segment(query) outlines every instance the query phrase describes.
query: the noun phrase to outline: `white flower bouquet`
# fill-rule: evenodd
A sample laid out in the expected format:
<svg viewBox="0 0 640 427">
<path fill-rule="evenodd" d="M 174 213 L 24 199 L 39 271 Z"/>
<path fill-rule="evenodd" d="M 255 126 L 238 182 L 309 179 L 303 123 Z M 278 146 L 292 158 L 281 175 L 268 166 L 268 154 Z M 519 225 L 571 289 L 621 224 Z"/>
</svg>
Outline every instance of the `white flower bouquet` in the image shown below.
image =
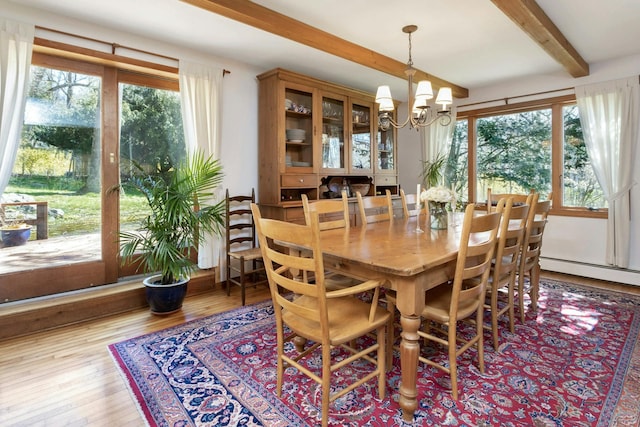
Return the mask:
<svg viewBox="0 0 640 427">
<path fill-rule="evenodd" d="M 443 203 L 447 203 L 451 202 L 455 200 L 455 196 L 454 192 L 450 189 L 443 186 L 435 186 L 421 192 L 420 196 L 420 200 L 423 202 L 431 201 L 432 202 Z"/>
</svg>

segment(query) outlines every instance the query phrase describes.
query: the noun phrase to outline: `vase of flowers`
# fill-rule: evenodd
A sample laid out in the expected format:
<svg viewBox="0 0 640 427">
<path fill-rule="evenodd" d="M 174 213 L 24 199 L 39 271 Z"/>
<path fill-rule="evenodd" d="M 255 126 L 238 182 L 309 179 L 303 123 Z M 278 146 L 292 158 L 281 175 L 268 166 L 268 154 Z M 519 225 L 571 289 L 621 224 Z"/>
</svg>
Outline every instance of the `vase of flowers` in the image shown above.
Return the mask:
<svg viewBox="0 0 640 427">
<path fill-rule="evenodd" d="M 435 186 L 421 192 L 420 198 L 422 202 L 426 203 L 428 202 L 430 217 L 430 225 L 431 229 L 441 230 L 448 228 L 448 219 L 447 204 L 451 203 L 456 198 L 452 190 L 442 186 Z"/>
</svg>

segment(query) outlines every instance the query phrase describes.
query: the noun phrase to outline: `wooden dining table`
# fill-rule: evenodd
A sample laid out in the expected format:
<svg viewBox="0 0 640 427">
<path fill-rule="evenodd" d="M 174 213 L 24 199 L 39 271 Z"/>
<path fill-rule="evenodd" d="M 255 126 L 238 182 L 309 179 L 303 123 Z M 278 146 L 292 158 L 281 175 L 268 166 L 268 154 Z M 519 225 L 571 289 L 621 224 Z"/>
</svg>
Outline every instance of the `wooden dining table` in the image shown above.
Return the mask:
<svg viewBox="0 0 640 427">
<path fill-rule="evenodd" d="M 418 402 L 416 382 L 420 342 L 417 332 L 421 323 L 421 313 L 425 305 L 425 291 L 443 283 L 453 278 L 459 246 L 462 219 L 451 221 L 447 230 L 432 230 L 424 216 L 373 223 L 347 229 L 326 230 L 321 232 L 321 244 L 325 266 L 333 270 L 365 278 L 378 278 L 385 281 L 385 287 L 392 289 L 396 292 L 401 328 L 400 360 L 401 366 L 400 403 L 404 421 L 412 422 Z M 418 225 L 422 232 L 417 231 Z"/>
</svg>

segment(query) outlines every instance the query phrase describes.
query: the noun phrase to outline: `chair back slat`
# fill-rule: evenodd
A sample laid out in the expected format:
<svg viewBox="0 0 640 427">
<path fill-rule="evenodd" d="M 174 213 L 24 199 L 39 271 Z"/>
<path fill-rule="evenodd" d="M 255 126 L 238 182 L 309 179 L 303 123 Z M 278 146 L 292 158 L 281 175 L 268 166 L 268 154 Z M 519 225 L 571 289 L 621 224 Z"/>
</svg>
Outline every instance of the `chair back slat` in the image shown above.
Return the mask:
<svg viewBox="0 0 640 427">
<path fill-rule="evenodd" d="M 390 191 L 386 189 L 385 196 L 380 196 L 362 197 L 359 191 L 356 194 L 359 208 L 360 218 L 363 224 L 392 220 L 393 216 L 393 209 L 391 195 Z"/>
</svg>

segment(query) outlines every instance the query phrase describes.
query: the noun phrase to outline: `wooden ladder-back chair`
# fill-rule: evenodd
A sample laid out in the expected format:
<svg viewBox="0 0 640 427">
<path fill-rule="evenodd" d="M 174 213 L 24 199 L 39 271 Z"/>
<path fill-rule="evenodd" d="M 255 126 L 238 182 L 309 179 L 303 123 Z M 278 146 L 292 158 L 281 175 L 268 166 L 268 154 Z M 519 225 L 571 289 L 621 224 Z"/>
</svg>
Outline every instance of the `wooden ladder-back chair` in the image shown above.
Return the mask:
<svg viewBox="0 0 640 427">
<path fill-rule="evenodd" d="M 404 217 L 407 218 L 413 216 L 417 216 L 422 212 L 421 204 L 419 199 L 419 195 L 411 193 L 406 195 L 402 188 L 400 192 L 401 199 Z"/>
<path fill-rule="evenodd" d="M 447 372 L 451 379 L 452 396 L 455 401 L 458 397 L 457 374 L 457 357 L 474 345 L 477 350 L 480 373 L 484 373 L 483 332 L 483 321 L 485 293 L 496 243 L 498 228 L 500 224 L 501 212 L 496 212 L 484 215 L 474 216 L 474 204 L 469 204 L 466 209 L 461 234 L 460 245 L 453 282 L 437 286 L 425 293 L 425 307 L 421 314 L 425 322 L 423 331 L 418 331 L 418 335 L 426 341 L 433 341 L 448 348 L 448 366 L 420 356 L 419 361 Z M 475 324 L 475 335 L 467 340 L 458 336 L 458 322 L 467 319 Z"/>
<path fill-rule="evenodd" d="M 530 297 L 532 310 L 536 312 L 539 292 L 540 268 L 539 258 L 541 251 L 543 235 L 551 205 L 551 200 L 537 201 L 537 193 L 529 213 L 519 261 L 518 280 L 518 296 L 520 315 L 522 323 L 525 323 L 524 295 L 528 293 Z M 529 288 L 525 291 L 525 277 L 529 277 Z"/>
<path fill-rule="evenodd" d="M 261 249 L 265 261 L 274 308 L 277 333 L 277 395 L 281 397 L 285 367 L 292 366 L 322 386 L 322 426 L 328 426 L 329 403 L 377 376 L 378 397 L 384 400 L 386 379 L 385 364 L 385 330 L 390 316 L 378 303 L 379 292 L 382 282 L 375 279 L 365 281 L 353 287 L 335 291 L 325 290 L 323 257 L 320 245 L 320 230 L 317 212 L 310 212 L 310 225 L 302 225 L 270 219 L 261 218 L 257 205 L 252 204 Z M 341 390 L 331 394 L 331 377 L 333 372 L 361 359 L 371 362 L 375 368 Z M 296 349 L 285 353 L 285 343 L 297 337 L 307 340 L 309 347 L 298 354 L 292 354 Z M 315 355 L 320 350 L 322 357 L 321 372 L 313 368 L 313 363 L 304 363 L 306 357 Z M 372 302 L 365 302 L 354 295 L 373 290 Z M 315 283 L 300 282 L 301 271 L 315 278 Z M 342 348 L 344 352 L 339 359 L 334 360 L 330 357 L 334 348 Z M 374 332 L 375 336 L 372 341 L 356 339 Z M 356 348 L 349 344 L 354 341 L 361 343 L 365 349 Z"/>
<path fill-rule="evenodd" d="M 350 229 L 350 221 L 348 197 L 346 191 L 342 191 L 340 199 L 324 199 L 310 202 L 306 194 L 302 194 L 302 199 L 306 225 L 311 225 L 311 212 L 317 212 L 319 220 L 319 225 L 320 231 L 342 228 L 345 229 Z M 329 267 L 325 272 L 325 282 L 327 289 L 333 290 L 353 285 L 357 279 L 334 272 Z"/>
<path fill-rule="evenodd" d="M 393 220 L 393 208 L 390 190 L 386 190 L 385 196 L 380 196 L 362 197 L 361 192 L 356 192 L 359 207 L 360 219 L 363 224 Z"/>
<path fill-rule="evenodd" d="M 493 206 L 501 199 L 507 199 L 512 198 L 514 206 L 522 205 L 526 204 L 528 199 L 533 193 L 532 190 L 529 194 L 507 193 L 492 193 L 491 188 L 487 188 L 487 213 L 489 213 L 493 210 Z"/>
<path fill-rule="evenodd" d="M 499 337 L 498 320 L 504 313 L 508 313 L 510 333 L 514 333 L 514 300 L 516 280 L 516 275 L 518 271 L 518 262 L 526 225 L 530 203 L 518 206 L 513 206 L 513 199 L 501 199 L 498 203 L 496 211 L 502 211 L 502 219 L 498 234 L 498 240 L 494 255 L 494 259 L 487 285 L 487 296 L 484 309 L 490 312 L 491 324 L 484 327 L 492 331 L 494 349 L 497 351 L 499 347 Z M 506 291 L 506 301 L 498 296 Z M 533 199 L 533 195 L 529 195 L 529 200 Z"/>
<path fill-rule="evenodd" d="M 250 278 L 253 285 L 266 284 L 266 275 L 260 249 L 256 245 L 255 226 L 251 209 L 251 203 L 255 203 L 255 192 L 253 188 L 250 196 L 242 195 L 230 196 L 227 188 L 226 193 L 226 247 L 227 251 L 226 258 L 226 285 L 227 295 L 230 295 L 231 284 L 241 287 L 241 300 L 243 307 L 245 303 L 246 286 Z M 247 269 L 247 262 L 251 267 Z"/>
</svg>

